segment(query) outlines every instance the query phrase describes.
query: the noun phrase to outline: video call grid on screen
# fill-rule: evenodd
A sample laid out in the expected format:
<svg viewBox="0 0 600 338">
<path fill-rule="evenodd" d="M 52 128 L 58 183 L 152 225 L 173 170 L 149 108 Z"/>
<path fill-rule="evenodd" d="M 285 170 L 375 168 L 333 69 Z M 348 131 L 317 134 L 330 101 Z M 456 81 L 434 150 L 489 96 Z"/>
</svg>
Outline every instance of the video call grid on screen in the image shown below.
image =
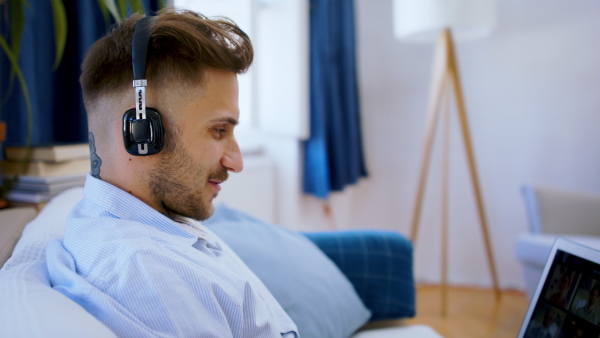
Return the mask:
<svg viewBox="0 0 600 338">
<path fill-rule="evenodd" d="M 600 267 L 594 263 L 558 249 L 547 278 L 526 331 L 524 337 L 573 338 L 580 338 L 587 337 L 600 338 L 600 328 L 599 324 L 600 314 Z"/>
</svg>

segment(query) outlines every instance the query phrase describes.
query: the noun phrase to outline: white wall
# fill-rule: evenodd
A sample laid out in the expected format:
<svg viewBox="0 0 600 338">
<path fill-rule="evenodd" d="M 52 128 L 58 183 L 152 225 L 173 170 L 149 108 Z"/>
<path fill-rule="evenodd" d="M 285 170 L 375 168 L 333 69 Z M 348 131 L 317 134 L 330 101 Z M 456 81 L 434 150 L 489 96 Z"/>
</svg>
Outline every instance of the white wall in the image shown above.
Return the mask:
<svg viewBox="0 0 600 338">
<path fill-rule="evenodd" d="M 524 183 L 545 184 L 600 194 L 600 2 L 593 0 L 498 0 L 498 28 L 489 39 L 458 44 L 457 51 L 482 189 L 501 287 L 522 288 L 523 284 L 514 246 L 517 235 L 527 230 L 524 204 L 519 189 Z M 334 194 L 330 200 L 337 225 L 344 229 L 372 228 L 393 229 L 408 235 L 423 144 L 426 107 L 434 46 L 406 44 L 393 38 L 390 0 L 356 0 L 359 69 L 365 153 L 370 177 L 340 194 Z M 455 127 L 452 142 L 449 278 L 452 284 L 487 286 L 491 284 L 481 235 L 461 141 Z M 290 228 L 307 230 L 330 229 L 334 224 L 323 213 L 321 202 L 301 194 L 300 148 L 295 140 L 271 137 L 266 151 L 276 164 L 277 194 L 277 221 Z M 435 150 L 415 258 L 417 279 L 427 282 L 439 282 L 440 154 Z"/>
</svg>

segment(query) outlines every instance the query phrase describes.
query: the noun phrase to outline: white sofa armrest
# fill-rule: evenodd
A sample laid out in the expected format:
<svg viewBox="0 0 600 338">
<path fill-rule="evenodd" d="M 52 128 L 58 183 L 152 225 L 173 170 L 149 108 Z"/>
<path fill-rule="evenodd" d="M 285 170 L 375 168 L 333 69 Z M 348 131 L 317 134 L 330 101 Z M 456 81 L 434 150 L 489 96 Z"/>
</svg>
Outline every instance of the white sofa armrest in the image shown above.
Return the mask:
<svg viewBox="0 0 600 338">
<path fill-rule="evenodd" d="M 0 267 L 2 267 L 6 261 L 10 258 L 16 244 L 20 238 L 26 224 L 33 220 L 37 214 L 35 208 L 13 208 L 0 211 Z"/>
<path fill-rule="evenodd" d="M 57 196 L 30 222 L 26 225 L 18 242 L 15 247 L 11 257 L 0 271 L 0 337 L 116 337 L 110 330 L 79 305 L 51 287 L 45 257 L 46 244 L 54 238 L 61 238 L 63 234 L 65 221 L 71 209 L 82 197 L 82 188 L 75 188 L 64 192 Z M 35 216 L 35 211 L 27 216 Z M 22 231 L 18 230 L 19 236 Z"/>
</svg>

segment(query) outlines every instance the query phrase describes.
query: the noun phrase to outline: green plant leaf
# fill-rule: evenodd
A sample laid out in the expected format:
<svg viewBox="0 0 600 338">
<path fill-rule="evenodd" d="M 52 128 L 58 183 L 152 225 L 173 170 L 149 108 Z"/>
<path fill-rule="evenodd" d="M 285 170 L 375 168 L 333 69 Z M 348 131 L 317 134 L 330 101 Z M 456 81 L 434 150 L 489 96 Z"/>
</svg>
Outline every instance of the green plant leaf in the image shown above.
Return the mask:
<svg viewBox="0 0 600 338">
<path fill-rule="evenodd" d="M 16 56 L 18 58 L 20 54 L 20 49 L 22 37 L 23 32 L 25 23 L 25 15 L 24 6 L 27 4 L 25 0 L 12 0 L 9 5 L 10 9 L 10 42 L 11 48 L 13 52 Z"/>
<path fill-rule="evenodd" d="M 130 3 L 134 13 L 139 13 L 144 14 L 145 12 L 144 6 L 142 2 L 142 0 L 130 0 Z"/>
<path fill-rule="evenodd" d="M 55 62 L 52 68 L 56 69 L 59 65 L 62 59 L 66 43 L 67 37 L 67 20 L 65 8 L 62 0 L 51 0 L 53 16 L 54 25 L 55 41 Z"/>
<path fill-rule="evenodd" d="M 24 171 L 31 159 L 31 145 L 33 133 L 33 117 L 31 101 L 27 85 L 21 69 L 18 63 L 18 59 L 4 38 L 0 34 L 0 46 L 6 55 L 21 87 L 26 105 L 28 125 L 28 131 L 26 143 L 27 150 L 24 158 L 20 164 L 19 169 L 19 173 L 25 172 Z"/>
<path fill-rule="evenodd" d="M 25 12 L 24 7 L 28 5 L 26 0 L 14 0 L 9 4 L 10 14 L 10 18 L 9 22 L 10 26 L 10 43 L 11 49 L 18 59 L 20 55 L 20 50 L 25 21 Z M 0 109 L 6 103 L 12 92 L 15 79 L 14 70 L 11 69 L 9 77 L 7 89 L 0 102 Z"/>
<path fill-rule="evenodd" d="M 0 46 L 6 54 L 8 59 L 20 85 L 23 93 L 27 111 L 28 117 L 28 132 L 27 143 L 30 144 L 32 139 L 33 119 L 32 109 L 30 97 L 25 79 L 21 69 L 18 63 L 18 60 L 16 56 L 12 51 L 4 38 L 0 35 Z"/>
<path fill-rule="evenodd" d="M 122 21 L 121 17 L 122 18 L 119 14 L 115 0 L 100 0 L 99 3 L 103 4 L 106 9 L 108 10 L 115 20 L 116 22 L 120 22 Z"/>
<path fill-rule="evenodd" d="M 119 12 L 121 19 L 124 19 L 127 15 L 127 1 L 125 0 L 116 0 L 119 11 Z"/>
</svg>

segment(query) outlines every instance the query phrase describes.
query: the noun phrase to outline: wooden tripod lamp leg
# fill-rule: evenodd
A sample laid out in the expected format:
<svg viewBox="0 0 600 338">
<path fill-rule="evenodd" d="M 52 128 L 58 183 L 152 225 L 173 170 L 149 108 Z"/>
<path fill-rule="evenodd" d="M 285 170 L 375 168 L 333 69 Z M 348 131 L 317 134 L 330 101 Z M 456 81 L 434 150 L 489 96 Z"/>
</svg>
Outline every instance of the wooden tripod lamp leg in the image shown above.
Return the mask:
<svg viewBox="0 0 600 338">
<path fill-rule="evenodd" d="M 488 225 L 482 197 L 478 174 L 476 168 L 473 149 L 462 90 L 452 39 L 449 31 L 445 30 L 443 34 L 447 35 L 447 45 L 449 60 L 449 69 L 450 75 L 455 91 L 458 114 L 463 138 L 474 191 L 476 199 L 478 213 L 479 217 L 489 265 L 491 271 L 493 286 L 497 299 L 499 299 L 501 294 L 498 285 L 498 281 L 488 229 Z"/>
<path fill-rule="evenodd" d="M 424 194 L 430 162 L 437 124 L 439 118 L 440 104 L 444 95 L 447 91 L 446 87 L 448 72 L 448 55 L 447 44 L 443 39 L 441 35 L 436 47 L 436 52 L 434 62 L 428 107 L 428 114 L 426 126 L 426 136 L 424 146 L 423 157 L 421 163 L 416 199 L 413 214 L 410 238 L 413 244 L 416 244 L 419 224 Z"/>
<path fill-rule="evenodd" d="M 413 214 L 410 237 L 414 246 L 416 242 L 424 194 L 438 119 L 440 115 L 440 104 L 445 95 L 449 94 L 449 85 L 454 86 L 459 119 L 471 176 L 486 251 L 496 298 L 500 299 L 501 294 L 498 285 L 498 281 L 488 229 L 488 225 L 481 192 L 478 175 L 475 164 L 474 156 L 460 79 L 450 31 L 446 28 L 440 36 L 436 49 L 429 104 L 424 149 L 419 175 L 416 199 Z M 446 263 L 443 259 L 442 283 L 446 285 L 446 276 L 447 270 Z M 446 296 L 444 291 L 443 298 L 443 313 L 445 313 Z M 447 250 L 446 244 L 442 244 L 443 255 Z M 448 200 L 444 197 L 443 204 L 447 208 Z M 446 241 L 446 236 L 444 231 L 442 241 Z M 447 163 L 443 170 L 449 171 Z M 447 209 L 442 216 L 447 218 Z"/>
<path fill-rule="evenodd" d="M 442 128 L 443 132 L 443 137 L 442 182 L 442 218 L 441 241 L 441 296 L 442 316 L 446 318 L 448 311 L 448 243 L 449 221 L 449 181 L 450 149 L 450 121 L 449 98 L 449 92 L 447 89 L 443 98 Z"/>
</svg>

